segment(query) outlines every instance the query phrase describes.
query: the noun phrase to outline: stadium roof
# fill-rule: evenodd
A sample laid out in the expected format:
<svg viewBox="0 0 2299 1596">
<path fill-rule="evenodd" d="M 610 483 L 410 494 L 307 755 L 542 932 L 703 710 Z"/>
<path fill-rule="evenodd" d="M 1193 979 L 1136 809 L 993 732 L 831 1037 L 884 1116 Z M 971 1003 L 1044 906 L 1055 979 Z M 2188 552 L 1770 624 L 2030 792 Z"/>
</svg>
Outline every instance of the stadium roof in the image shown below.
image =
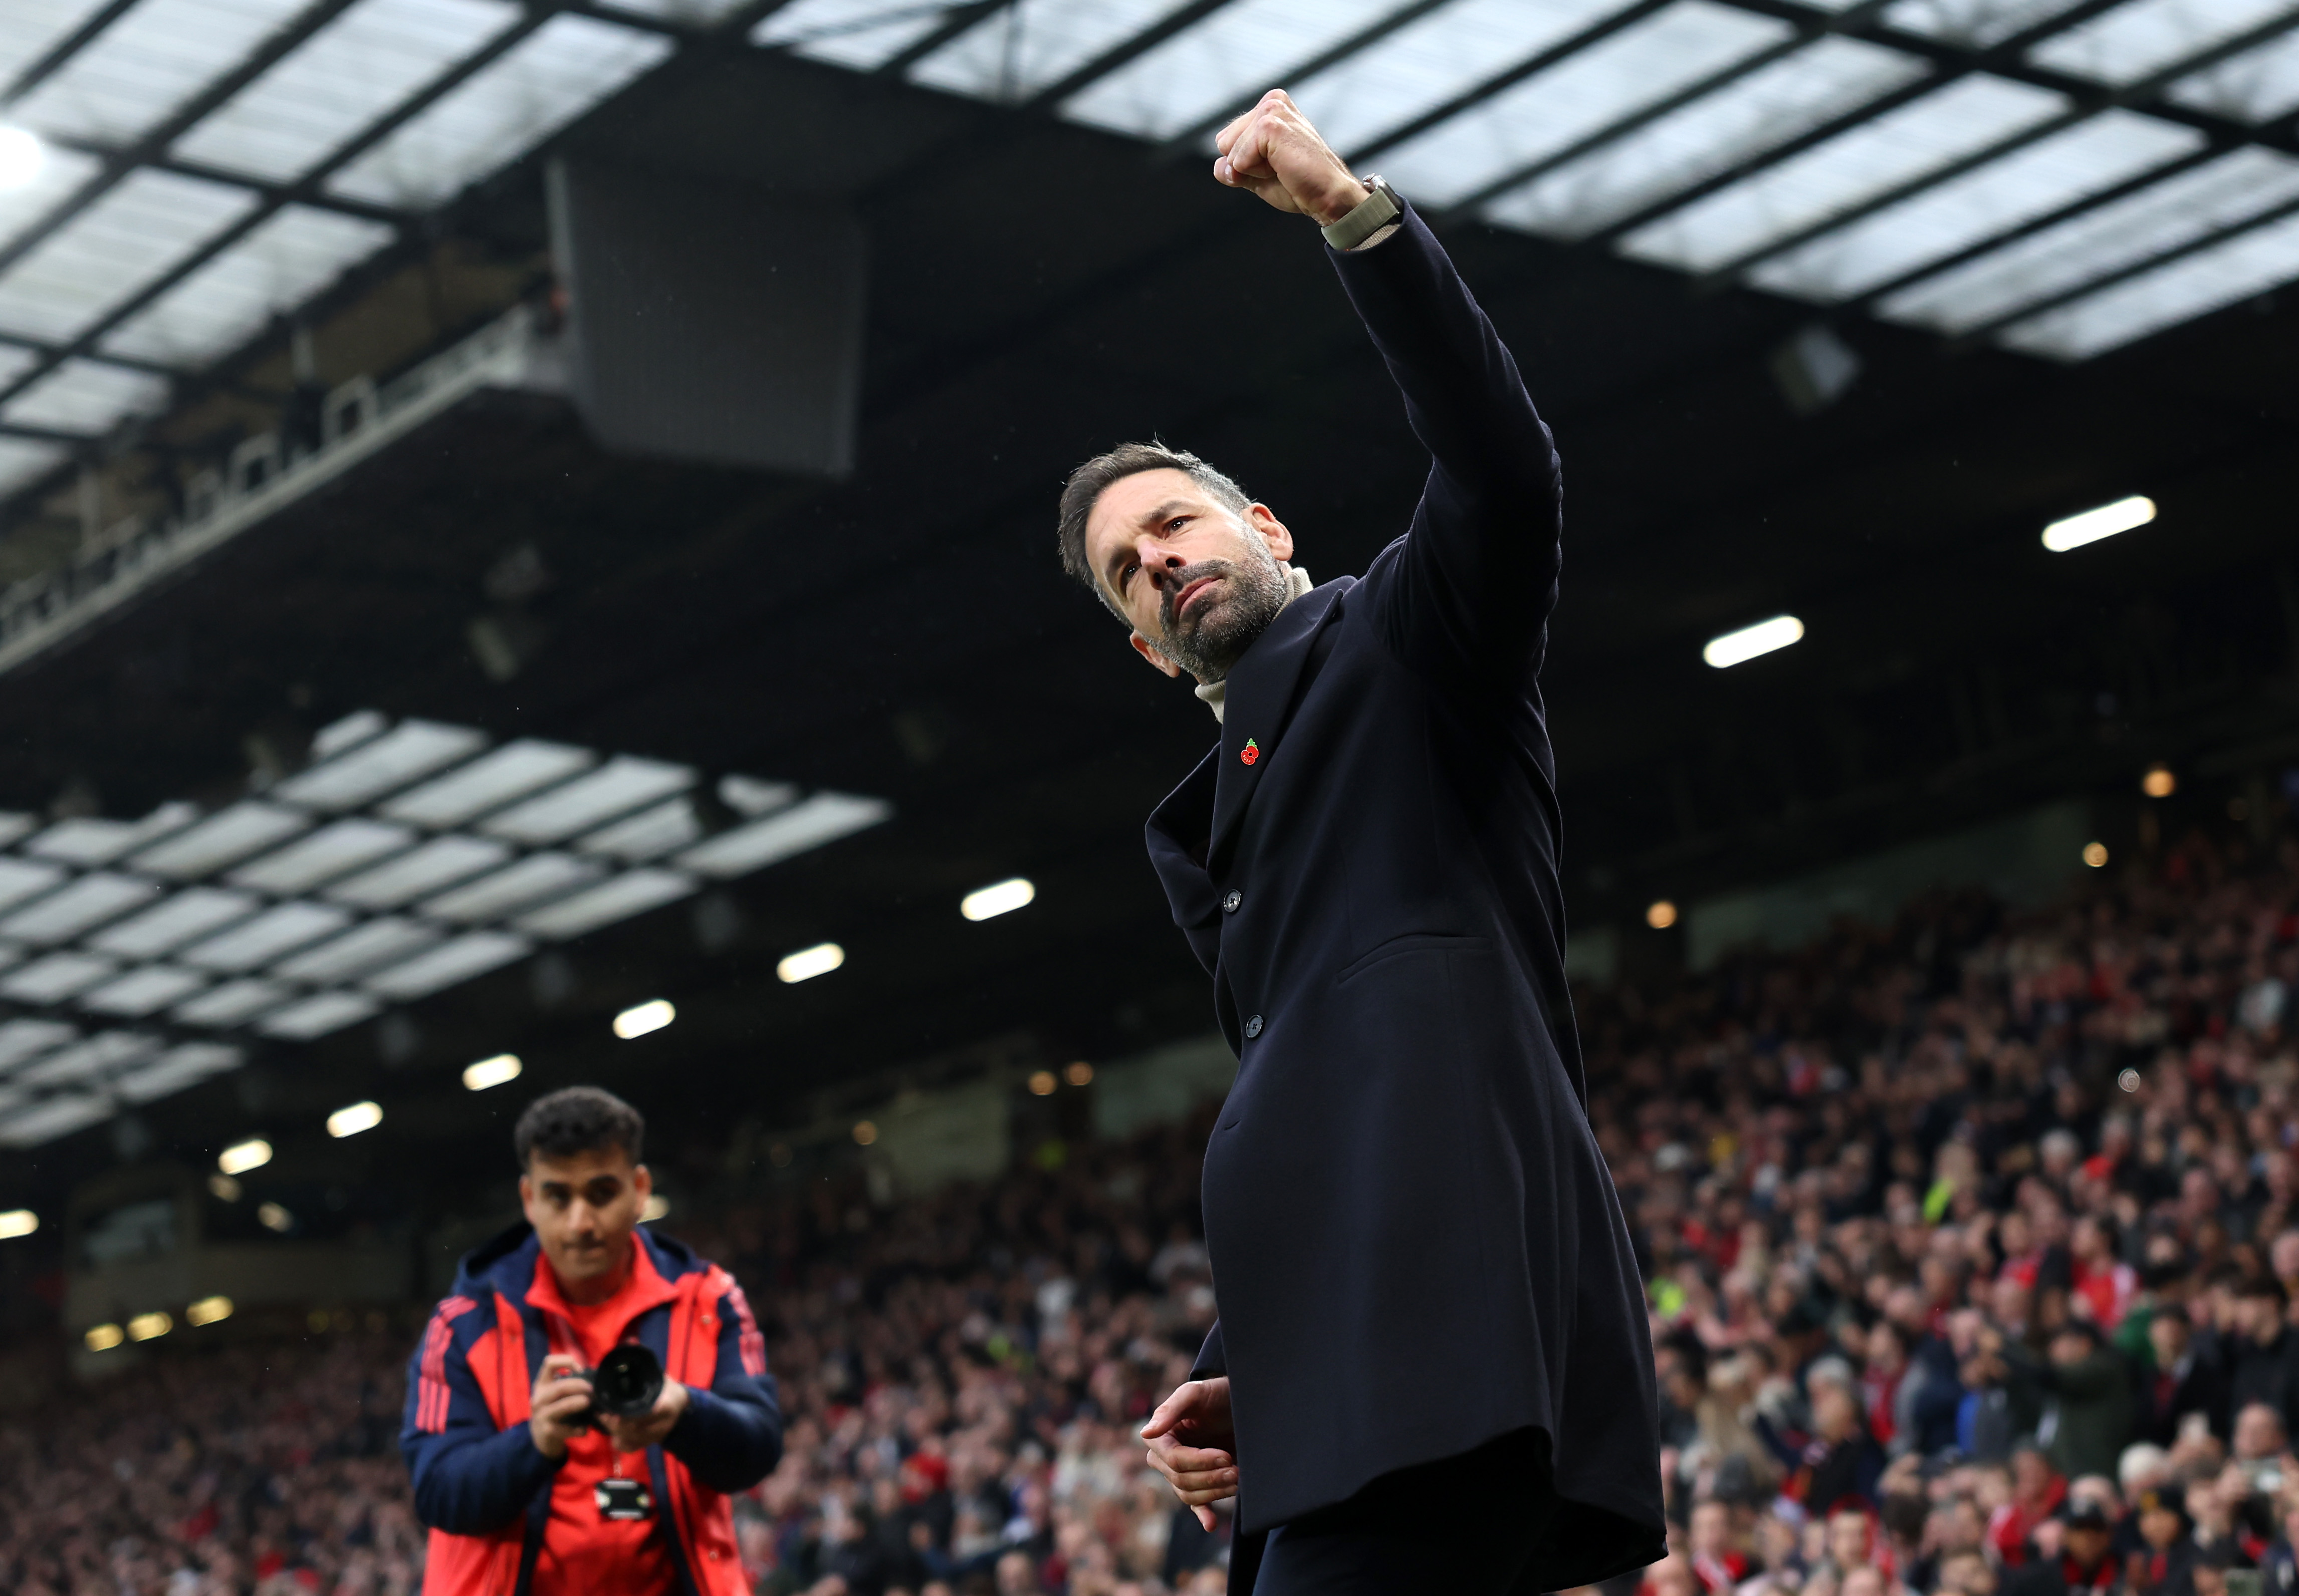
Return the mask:
<svg viewBox="0 0 2299 1596">
<path fill-rule="evenodd" d="M 1188 153 L 1268 83 L 1291 85 L 1355 163 L 1381 169 L 1423 205 L 1814 302 L 2062 360 L 2082 360 L 2299 276 L 2299 12 L 2285 0 L 15 0 L 0 26 L 0 491 L 35 480 L 124 418 L 164 408 L 172 378 L 202 370 L 470 184 L 515 159 L 683 47 L 749 44 L 1064 117 Z"/>
</svg>

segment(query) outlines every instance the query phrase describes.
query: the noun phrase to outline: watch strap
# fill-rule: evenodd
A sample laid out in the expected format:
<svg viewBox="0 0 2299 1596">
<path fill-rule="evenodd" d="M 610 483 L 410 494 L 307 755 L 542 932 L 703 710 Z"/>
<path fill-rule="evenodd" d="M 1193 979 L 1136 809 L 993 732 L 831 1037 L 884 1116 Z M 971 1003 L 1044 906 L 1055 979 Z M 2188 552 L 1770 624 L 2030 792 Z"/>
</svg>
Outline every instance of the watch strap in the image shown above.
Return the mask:
<svg viewBox="0 0 2299 1596">
<path fill-rule="evenodd" d="M 1370 191 L 1366 198 L 1333 223 L 1321 229 L 1327 245 L 1337 252 L 1347 252 L 1362 245 L 1376 232 L 1398 220 L 1404 212 L 1402 202 L 1384 179 L 1375 175 L 1364 179 Z"/>
</svg>

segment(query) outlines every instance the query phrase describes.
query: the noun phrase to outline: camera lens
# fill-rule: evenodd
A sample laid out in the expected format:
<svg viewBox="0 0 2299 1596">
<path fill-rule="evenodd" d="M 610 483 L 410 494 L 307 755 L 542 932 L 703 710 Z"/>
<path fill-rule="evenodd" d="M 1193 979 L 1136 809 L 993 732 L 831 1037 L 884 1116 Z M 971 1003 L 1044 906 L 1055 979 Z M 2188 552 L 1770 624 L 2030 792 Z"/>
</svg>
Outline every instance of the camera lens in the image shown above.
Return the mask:
<svg viewBox="0 0 2299 1596">
<path fill-rule="evenodd" d="M 601 1361 L 593 1376 L 593 1406 L 598 1411 L 622 1417 L 640 1417 L 651 1411 L 662 1389 L 664 1376 L 660 1359 L 644 1345 L 628 1343 L 613 1348 Z"/>
</svg>

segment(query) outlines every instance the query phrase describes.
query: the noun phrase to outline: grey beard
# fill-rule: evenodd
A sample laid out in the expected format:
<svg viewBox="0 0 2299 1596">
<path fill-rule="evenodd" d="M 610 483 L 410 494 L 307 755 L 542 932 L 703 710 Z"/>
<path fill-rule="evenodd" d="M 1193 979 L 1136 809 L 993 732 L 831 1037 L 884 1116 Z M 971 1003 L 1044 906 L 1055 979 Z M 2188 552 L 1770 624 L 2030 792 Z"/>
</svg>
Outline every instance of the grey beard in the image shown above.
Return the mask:
<svg viewBox="0 0 2299 1596">
<path fill-rule="evenodd" d="M 1156 647 L 1202 683 L 1224 679 L 1235 662 L 1282 611 L 1289 593 L 1285 574 L 1266 546 L 1256 541 L 1243 561 L 1202 561 L 1173 574 L 1168 593 L 1177 593 L 1201 576 L 1216 575 L 1228 578 L 1229 593 L 1203 619 L 1180 622 L 1169 614 L 1161 616 Z"/>
</svg>

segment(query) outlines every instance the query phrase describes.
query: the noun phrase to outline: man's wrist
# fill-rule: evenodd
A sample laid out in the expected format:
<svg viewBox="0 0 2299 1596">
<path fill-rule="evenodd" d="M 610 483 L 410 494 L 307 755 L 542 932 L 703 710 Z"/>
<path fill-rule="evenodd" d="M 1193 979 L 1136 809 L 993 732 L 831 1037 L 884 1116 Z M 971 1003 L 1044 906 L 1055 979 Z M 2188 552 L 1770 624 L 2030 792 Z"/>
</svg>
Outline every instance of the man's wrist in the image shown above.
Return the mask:
<svg viewBox="0 0 2299 1596">
<path fill-rule="evenodd" d="M 1366 183 L 1352 179 L 1334 187 L 1315 213 L 1314 218 L 1322 229 L 1336 224 L 1373 195 L 1374 191 Z"/>
</svg>

